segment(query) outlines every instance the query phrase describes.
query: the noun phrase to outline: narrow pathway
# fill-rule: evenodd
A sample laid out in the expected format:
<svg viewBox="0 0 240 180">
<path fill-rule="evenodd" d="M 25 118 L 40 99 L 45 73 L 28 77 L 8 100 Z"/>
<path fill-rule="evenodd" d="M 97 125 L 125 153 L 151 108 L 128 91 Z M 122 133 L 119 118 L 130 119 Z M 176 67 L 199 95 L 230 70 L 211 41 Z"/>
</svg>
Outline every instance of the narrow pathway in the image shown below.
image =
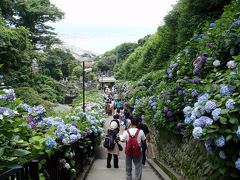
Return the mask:
<svg viewBox="0 0 240 180">
<path fill-rule="evenodd" d="M 86 179 L 87 180 L 122 180 L 126 179 L 125 174 L 125 156 L 124 151 L 121 151 L 119 157 L 119 168 L 107 168 L 106 165 L 106 153 L 105 148 L 101 145 L 97 151 L 97 154 L 96 159 Z M 150 180 L 159 180 L 159 178 L 147 163 L 146 164 L 143 168 L 142 175 L 143 173 L 142 179 L 145 180 L 149 179 Z M 110 117 L 106 119 L 105 126 L 105 130 L 109 128 L 110 121 L 112 120 L 112 117 Z M 120 134 L 124 133 L 123 132 L 123 129 L 121 128 Z M 133 167 L 133 175 L 135 174 L 134 169 L 134 164 Z M 125 143 L 122 143 L 122 144 L 124 148 Z"/>
</svg>

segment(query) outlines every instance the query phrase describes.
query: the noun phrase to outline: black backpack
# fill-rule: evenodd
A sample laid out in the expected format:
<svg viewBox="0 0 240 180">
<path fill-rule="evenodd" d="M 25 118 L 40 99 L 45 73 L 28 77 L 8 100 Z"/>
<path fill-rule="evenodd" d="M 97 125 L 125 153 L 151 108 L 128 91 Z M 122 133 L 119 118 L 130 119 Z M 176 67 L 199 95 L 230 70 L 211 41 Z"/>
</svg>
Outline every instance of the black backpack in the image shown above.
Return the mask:
<svg viewBox="0 0 240 180">
<path fill-rule="evenodd" d="M 114 149 L 115 144 L 114 139 L 114 133 L 112 131 L 108 131 L 108 133 L 105 137 L 104 141 L 103 146 L 108 149 Z"/>
</svg>

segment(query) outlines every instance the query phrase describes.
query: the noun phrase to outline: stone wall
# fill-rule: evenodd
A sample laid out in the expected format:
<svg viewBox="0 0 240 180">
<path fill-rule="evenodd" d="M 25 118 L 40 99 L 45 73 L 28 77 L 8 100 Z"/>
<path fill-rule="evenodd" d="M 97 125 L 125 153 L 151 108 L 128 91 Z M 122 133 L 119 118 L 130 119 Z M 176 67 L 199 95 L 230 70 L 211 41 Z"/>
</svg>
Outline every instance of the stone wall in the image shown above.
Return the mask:
<svg viewBox="0 0 240 180">
<path fill-rule="evenodd" d="M 163 170 L 173 179 L 182 179 L 186 180 L 187 179 L 192 180 L 199 179 L 203 180 L 208 179 L 217 179 L 219 180 L 224 178 L 207 163 L 208 154 L 203 144 L 198 142 L 191 138 L 175 134 L 165 129 L 154 130 L 152 130 L 152 138 L 154 145 L 153 149 L 154 151 L 156 161 Z"/>
</svg>

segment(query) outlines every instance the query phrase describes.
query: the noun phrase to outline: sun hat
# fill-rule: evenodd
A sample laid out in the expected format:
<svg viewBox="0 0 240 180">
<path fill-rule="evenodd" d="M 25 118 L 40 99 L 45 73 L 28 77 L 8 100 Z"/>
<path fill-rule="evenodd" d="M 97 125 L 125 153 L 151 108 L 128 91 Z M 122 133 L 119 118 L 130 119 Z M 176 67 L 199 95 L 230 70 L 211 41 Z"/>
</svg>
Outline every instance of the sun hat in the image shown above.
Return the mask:
<svg viewBox="0 0 240 180">
<path fill-rule="evenodd" d="M 113 121 L 112 121 L 110 125 L 111 130 L 112 129 L 114 129 L 118 128 L 118 126 L 117 122 Z"/>
</svg>

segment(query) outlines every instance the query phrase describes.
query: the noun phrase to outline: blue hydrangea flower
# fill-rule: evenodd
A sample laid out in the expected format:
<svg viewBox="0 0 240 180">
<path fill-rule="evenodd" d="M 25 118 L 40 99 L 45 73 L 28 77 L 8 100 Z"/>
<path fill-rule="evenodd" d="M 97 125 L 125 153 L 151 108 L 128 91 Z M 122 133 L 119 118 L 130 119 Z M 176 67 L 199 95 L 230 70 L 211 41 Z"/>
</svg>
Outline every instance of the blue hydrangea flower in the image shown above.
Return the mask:
<svg viewBox="0 0 240 180">
<path fill-rule="evenodd" d="M 220 89 L 220 93 L 224 96 L 228 96 L 232 95 L 233 91 L 234 93 L 235 87 L 234 86 L 228 85 L 222 85 Z"/>
<path fill-rule="evenodd" d="M 155 110 L 156 110 L 157 107 L 156 106 L 152 106 L 152 109 Z"/>
<path fill-rule="evenodd" d="M 215 23 L 210 23 L 210 28 L 213 28 L 215 25 Z"/>
<path fill-rule="evenodd" d="M 194 89 L 191 93 L 192 97 L 197 97 L 198 96 L 198 92 L 195 90 Z"/>
<path fill-rule="evenodd" d="M 212 125 L 213 121 L 212 119 L 206 116 L 201 116 L 201 117 L 197 119 L 193 122 L 193 126 L 195 127 L 199 127 L 203 128 L 207 126 Z"/>
<path fill-rule="evenodd" d="M 181 91 L 180 89 L 178 92 L 178 95 L 182 95 L 183 93 L 182 89 Z"/>
<path fill-rule="evenodd" d="M 225 144 L 225 140 L 224 136 L 220 136 L 219 138 L 215 139 L 215 141 L 214 141 L 216 146 L 221 147 L 223 147 Z"/>
<path fill-rule="evenodd" d="M 166 113 L 168 112 L 168 107 L 164 107 L 163 112 Z"/>
<path fill-rule="evenodd" d="M 194 68 L 193 73 L 194 75 L 198 75 L 200 72 L 199 68 Z"/>
<path fill-rule="evenodd" d="M 240 126 L 238 126 L 237 132 L 236 132 L 239 139 L 240 139 Z"/>
<path fill-rule="evenodd" d="M 6 93 L 6 101 L 13 102 L 15 98 L 15 94 L 14 89 L 3 89 L 2 91 Z"/>
<path fill-rule="evenodd" d="M 0 107 L 0 114 L 2 114 L 6 116 L 14 116 L 15 114 L 14 110 L 4 107 Z"/>
<path fill-rule="evenodd" d="M 184 93 L 182 94 L 187 94 L 188 92 L 187 88 L 186 90 L 185 88 L 182 92 Z"/>
<path fill-rule="evenodd" d="M 221 114 L 221 108 L 216 108 L 216 109 L 211 112 L 213 113 L 211 113 L 213 118 L 215 121 L 219 119 Z"/>
<path fill-rule="evenodd" d="M 211 100 L 210 100 L 208 101 L 207 101 L 204 107 L 205 110 L 207 110 L 205 111 L 209 113 L 213 111 L 212 110 L 216 109 L 217 106 L 215 101 Z"/>
<path fill-rule="evenodd" d="M 236 75 L 236 72 L 230 72 L 230 76 L 233 77 Z"/>
<path fill-rule="evenodd" d="M 192 107 L 188 106 L 186 106 L 183 110 L 184 115 L 188 117 L 189 116 L 191 115 Z"/>
<path fill-rule="evenodd" d="M 220 151 L 219 153 L 219 157 L 222 159 L 226 159 L 227 157 L 224 151 Z"/>
<path fill-rule="evenodd" d="M 46 145 L 48 149 L 52 149 L 53 148 L 57 145 L 55 140 L 50 137 L 47 137 L 46 142 L 45 140 L 45 145 Z"/>
<path fill-rule="evenodd" d="M 199 77 L 195 77 L 195 78 L 189 81 L 193 84 L 200 84 L 201 83 L 201 79 Z"/>
<path fill-rule="evenodd" d="M 180 83 L 176 84 L 175 89 L 179 89 L 180 88 L 180 84 L 178 84 Z"/>
<path fill-rule="evenodd" d="M 186 117 L 184 121 L 186 125 L 187 124 L 191 124 L 193 120 L 191 118 L 187 117 Z"/>
<path fill-rule="evenodd" d="M 199 118 L 200 117 L 203 115 L 203 111 L 202 113 L 201 108 L 200 106 L 196 107 L 195 107 L 192 112 L 192 116 Z"/>
<path fill-rule="evenodd" d="M 74 134 L 76 134 L 80 131 L 74 126 L 70 126 L 69 131 Z"/>
<path fill-rule="evenodd" d="M 74 134 L 71 134 L 69 137 L 71 142 L 77 141 L 78 140 L 78 136 Z"/>
<path fill-rule="evenodd" d="M 203 131 L 202 133 L 202 128 L 200 127 L 195 127 L 193 130 L 192 134 L 194 138 L 195 139 L 199 139 L 202 135 Z"/>
<path fill-rule="evenodd" d="M 234 105 L 235 103 L 233 99 L 228 99 L 226 103 L 227 104 L 225 104 L 227 109 L 232 109 L 230 110 L 234 109 Z"/>
<path fill-rule="evenodd" d="M 200 103 L 208 100 L 209 96 L 207 93 L 204 94 L 198 97 L 198 103 Z"/>
<path fill-rule="evenodd" d="M 238 158 L 235 163 L 235 167 L 240 171 L 240 158 Z"/>
</svg>

